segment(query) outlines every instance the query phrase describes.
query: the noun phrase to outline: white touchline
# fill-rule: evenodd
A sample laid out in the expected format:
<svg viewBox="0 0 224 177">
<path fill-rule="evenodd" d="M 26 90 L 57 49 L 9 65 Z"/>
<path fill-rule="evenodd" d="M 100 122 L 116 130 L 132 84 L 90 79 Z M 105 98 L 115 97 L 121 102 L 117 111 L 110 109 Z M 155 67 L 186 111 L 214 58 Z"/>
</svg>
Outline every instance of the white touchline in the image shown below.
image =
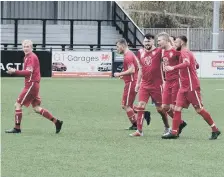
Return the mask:
<svg viewBox="0 0 224 177">
<path fill-rule="evenodd" d="M 214 90 L 220 91 L 224 91 L 224 89 L 216 89 Z"/>
</svg>

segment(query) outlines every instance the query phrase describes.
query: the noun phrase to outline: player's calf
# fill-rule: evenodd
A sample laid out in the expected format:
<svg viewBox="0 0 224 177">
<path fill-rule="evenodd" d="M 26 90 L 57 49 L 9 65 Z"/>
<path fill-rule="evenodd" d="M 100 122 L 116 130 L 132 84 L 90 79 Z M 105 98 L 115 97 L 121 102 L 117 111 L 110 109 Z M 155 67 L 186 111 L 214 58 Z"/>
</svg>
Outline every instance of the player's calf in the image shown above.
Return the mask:
<svg viewBox="0 0 224 177">
<path fill-rule="evenodd" d="M 16 102 L 14 106 L 15 106 L 15 118 L 14 122 L 15 120 L 15 125 L 13 129 L 7 130 L 6 129 L 5 133 L 21 133 L 21 127 L 20 127 L 22 119 L 22 106 L 18 103 Z"/>
<path fill-rule="evenodd" d="M 128 117 L 130 122 L 131 122 L 132 126 L 127 129 L 130 130 L 136 130 L 137 128 L 137 120 L 134 110 L 129 106 L 122 106 L 122 108 L 126 111 L 127 117 Z"/>
<path fill-rule="evenodd" d="M 166 112 L 172 119 L 173 117 L 173 112 L 174 108 L 173 110 L 172 106 L 163 104 L 162 106 L 163 112 Z"/>
<path fill-rule="evenodd" d="M 158 113 L 161 115 L 165 128 L 165 129 L 169 129 L 170 127 L 168 122 L 167 113 L 163 110 L 161 106 L 157 106 L 156 108 Z"/>
<path fill-rule="evenodd" d="M 61 129 L 63 122 L 64 121 L 59 121 L 61 120 L 55 118 L 49 111 L 45 109 L 40 107 L 41 106 L 37 106 L 33 108 L 35 112 L 41 115 L 47 119 L 51 121 L 55 124 L 56 128 L 56 133 L 59 133 Z"/>
<path fill-rule="evenodd" d="M 210 139 L 217 139 L 217 138 L 220 134 L 221 133 L 216 126 L 214 121 L 209 113 L 210 112 L 208 112 L 202 107 L 195 107 L 196 112 L 204 118 L 204 119 L 211 128 L 212 130 L 212 135 Z"/>
<path fill-rule="evenodd" d="M 143 122 L 144 118 L 145 108 L 146 103 L 142 102 L 139 102 L 138 106 L 134 107 L 134 110 L 137 111 L 137 130 L 140 132 L 142 132 Z"/>
</svg>

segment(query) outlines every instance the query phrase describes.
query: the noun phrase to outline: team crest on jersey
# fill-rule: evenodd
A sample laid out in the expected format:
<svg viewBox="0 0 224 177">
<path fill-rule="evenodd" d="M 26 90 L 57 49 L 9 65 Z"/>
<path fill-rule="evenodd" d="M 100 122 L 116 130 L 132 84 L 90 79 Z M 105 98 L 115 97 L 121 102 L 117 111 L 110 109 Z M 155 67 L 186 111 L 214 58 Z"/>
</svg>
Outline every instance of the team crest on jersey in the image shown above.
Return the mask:
<svg viewBox="0 0 224 177">
<path fill-rule="evenodd" d="M 154 50 L 152 53 L 153 57 L 156 53 Z"/>
<path fill-rule="evenodd" d="M 170 52 L 169 55 L 170 58 L 172 58 L 173 54 L 173 52 Z"/>
<path fill-rule="evenodd" d="M 145 57 L 144 60 L 145 65 L 151 65 L 152 61 L 152 59 L 149 55 L 148 57 Z"/>
<path fill-rule="evenodd" d="M 168 66 L 169 65 L 169 61 L 167 57 L 164 57 L 163 60 L 163 64 L 164 66 Z"/>
</svg>

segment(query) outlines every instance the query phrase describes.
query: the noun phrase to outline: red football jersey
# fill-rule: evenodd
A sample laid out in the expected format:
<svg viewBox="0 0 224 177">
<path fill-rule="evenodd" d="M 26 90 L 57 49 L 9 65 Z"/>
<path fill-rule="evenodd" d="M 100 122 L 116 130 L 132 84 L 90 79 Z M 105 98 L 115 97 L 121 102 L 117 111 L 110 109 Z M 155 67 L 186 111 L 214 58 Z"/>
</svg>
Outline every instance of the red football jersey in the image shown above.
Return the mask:
<svg viewBox="0 0 224 177">
<path fill-rule="evenodd" d="M 180 70 L 181 88 L 182 90 L 191 91 L 195 90 L 196 88 L 200 87 L 200 83 L 195 69 L 196 64 L 196 60 L 192 52 L 187 49 L 183 49 L 185 50 L 181 50 L 180 59 L 179 57 L 179 62 L 182 63 L 185 61 L 187 61 L 189 63 L 188 66 L 181 69 Z"/>
<path fill-rule="evenodd" d="M 177 51 L 173 48 L 169 50 L 162 50 L 162 58 L 163 66 L 174 66 L 179 64 L 179 60 L 180 52 Z M 177 70 L 173 70 L 171 71 L 165 72 L 165 79 L 169 81 L 169 80 L 173 80 L 179 78 L 179 71 Z"/>
<path fill-rule="evenodd" d="M 32 52 L 31 53 L 25 56 L 24 59 L 24 70 L 27 70 L 32 71 L 29 76 L 25 76 L 25 83 L 34 82 L 39 82 L 40 80 L 40 66 L 38 57 Z"/>
<path fill-rule="evenodd" d="M 147 83 L 147 85 L 156 86 L 160 85 L 163 83 L 162 74 L 161 60 L 162 54 L 162 49 L 160 48 L 155 48 L 154 50 L 150 51 L 149 52 L 144 49 L 140 49 L 137 54 L 140 64 L 142 67 L 142 81 L 143 83 Z"/>
<path fill-rule="evenodd" d="M 125 83 L 130 82 L 136 81 L 137 79 L 138 68 L 137 59 L 135 55 L 132 51 L 129 50 L 128 52 L 124 54 L 123 70 L 123 71 L 127 71 L 131 66 L 134 66 L 135 70 L 135 73 L 131 74 L 132 75 L 127 75 L 123 76 L 123 79 Z"/>
</svg>

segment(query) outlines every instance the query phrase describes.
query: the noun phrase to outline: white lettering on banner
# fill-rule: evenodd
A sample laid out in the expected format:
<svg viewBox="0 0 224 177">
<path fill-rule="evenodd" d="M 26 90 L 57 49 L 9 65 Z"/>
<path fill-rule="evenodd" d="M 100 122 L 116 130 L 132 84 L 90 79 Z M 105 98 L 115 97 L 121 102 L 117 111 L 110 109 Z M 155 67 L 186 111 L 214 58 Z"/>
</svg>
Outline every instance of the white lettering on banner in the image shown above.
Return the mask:
<svg viewBox="0 0 224 177">
<path fill-rule="evenodd" d="M 5 70 L 4 71 L 7 69 L 7 71 L 9 67 L 14 68 L 17 70 L 19 70 L 19 66 L 24 65 L 21 63 L 8 63 L 7 62 L 6 67 L 5 67 L 2 62 L 0 66 L 1 70 Z"/>
<path fill-rule="evenodd" d="M 100 76 L 106 77 L 110 77 L 112 73 L 112 52 L 105 52 L 101 51 L 87 52 L 65 51 L 58 52 L 54 51 L 52 53 L 52 75 L 57 77 L 59 76 L 64 77 L 68 76 L 77 77 L 89 77 L 87 76 L 95 77 Z"/>
</svg>

